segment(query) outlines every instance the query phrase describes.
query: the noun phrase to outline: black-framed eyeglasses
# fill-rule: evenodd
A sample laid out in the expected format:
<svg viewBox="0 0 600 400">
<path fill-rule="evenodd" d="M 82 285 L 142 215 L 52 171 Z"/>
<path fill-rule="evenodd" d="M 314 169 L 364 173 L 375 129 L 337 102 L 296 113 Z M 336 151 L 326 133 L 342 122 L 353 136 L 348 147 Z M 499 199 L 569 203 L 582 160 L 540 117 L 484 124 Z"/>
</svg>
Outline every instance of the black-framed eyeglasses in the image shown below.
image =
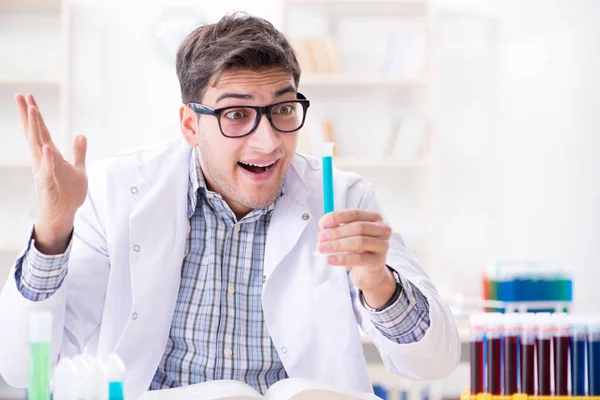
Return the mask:
<svg viewBox="0 0 600 400">
<path fill-rule="evenodd" d="M 188 103 L 187 105 L 195 112 L 199 114 L 212 115 L 217 118 L 221 132 L 225 137 L 234 138 L 240 138 L 249 135 L 255 131 L 260 121 L 262 114 L 266 116 L 272 128 L 277 131 L 284 133 L 290 133 L 300 130 L 304 124 L 308 107 L 310 106 L 310 102 L 302 93 L 297 93 L 297 99 L 288 101 L 280 102 L 266 106 L 234 106 L 214 109 L 198 103 Z"/>
</svg>

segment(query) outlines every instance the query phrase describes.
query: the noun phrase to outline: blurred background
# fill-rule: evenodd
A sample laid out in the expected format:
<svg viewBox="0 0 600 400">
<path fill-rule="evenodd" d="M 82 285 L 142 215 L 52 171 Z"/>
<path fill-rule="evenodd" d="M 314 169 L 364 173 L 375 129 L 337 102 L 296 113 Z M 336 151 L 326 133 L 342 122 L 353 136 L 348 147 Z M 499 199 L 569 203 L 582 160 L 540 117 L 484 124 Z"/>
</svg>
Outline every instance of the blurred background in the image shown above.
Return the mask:
<svg viewBox="0 0 600 400">
<path fill-rule="evenodd" d="M 199 25 L 215 22 L 228 11 L 241 10 L 268 19 L 291 39 L 303 67 L 300 89 L 311 101 L 307 124 L 300 135 L 299 152 L 311 153 L 321 140 L 337 141 L 336 167 L 360 173 L 372 182 L 390 221 L 400 231 L 456 315 L 463 338 L 468 338 L 463 322 L 471 312 L 485 308 L 600 310 L 600 298 L 594 291 L 600 281 L 600 156 L 600 47 L 600 1 L 593 0 L 225 0 L 218 1 L 0 0 L 0 272 L 3 282 L 17 256 L 27 242 L 36 210 L 30 162 L 13 98 L 16 92 L 35 94 L 56 142 L 70 158 L 72 136 L 82 133 L 88 136 L 90 161 L 177 137 L 180 97 L 174 66 L 175 50 L 184 36 Z M 389 398 L 425 399 L 457 398 L 468 383 L 468 366 L 462 365 L 452 377 L 441 382 L 416 384 L 383 374 L 372 345 L 365 338 L 365 349 L 375 383 L 387 389 Z M 23 394 L 0 384 L 0 398 L 17 398 Z"/>
</svg>

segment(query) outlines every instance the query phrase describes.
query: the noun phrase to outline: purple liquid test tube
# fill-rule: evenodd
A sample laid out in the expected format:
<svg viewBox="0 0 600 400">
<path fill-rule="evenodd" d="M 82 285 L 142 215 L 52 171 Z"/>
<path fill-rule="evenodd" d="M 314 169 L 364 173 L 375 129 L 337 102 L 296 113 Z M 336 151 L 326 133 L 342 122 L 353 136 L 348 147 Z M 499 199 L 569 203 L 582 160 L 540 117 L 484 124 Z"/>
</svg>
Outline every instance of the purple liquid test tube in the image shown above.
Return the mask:
<svg viewBox="0 0 600 400">
<path fill-rule="evenodd" d="M 487 316 L 485 327 L 485 332 L 487 348 L 487 392 L 493 395 L 502 395 L 502 343 L 504 326 L 503 315 L 499 313 L 492 313 Z"/>
<path fill-rule="evenodd" d="M 526 314 L 521 314 L 520 361 L 520 373 L 521 383 L 520 392 L 530 395 L 535 395 L 535 355 L 536 325 L 535 316 L 532 312 Z"/>
<path fill-rule="evenodd" d="M 503 394 L 507 395 L 511 395 L 518 392 L 518 361 L 520 333 L 520 322 L 518 314 L 506 314 L 504 317 L 504 386 Z"/>
<path fill-rule="evenodd" d="M 551 376 L 551 371 L 552 363 L 551 359 L 552 327 L 552 319 L 550 313 L 536 313 L 537 333 L 536 343 L 537 365 L 537 394 L 541 396 L 548 396 L 552 395 Z"/>
<path fill-rule="evenodd" d="M 484 393 L 485 391 L 484 385 L 485 379 L 484 341 L 485 335 L 484 330 L 485 314 L 475 314 L 470 316 L 470 390 L 472 394 Z"/>
<path fill-rule="evenodd" d="M 553 355 L 554 377 L 554 395 L 561 396 L 566 396 L 569 394 L 568 387 L 569 365 L 569 351 L 571 338 L 570 335 L 570 321 L 568 317 L 565 313 L 556 313 L 552 315 L 553 329 Z"/>
</svg>

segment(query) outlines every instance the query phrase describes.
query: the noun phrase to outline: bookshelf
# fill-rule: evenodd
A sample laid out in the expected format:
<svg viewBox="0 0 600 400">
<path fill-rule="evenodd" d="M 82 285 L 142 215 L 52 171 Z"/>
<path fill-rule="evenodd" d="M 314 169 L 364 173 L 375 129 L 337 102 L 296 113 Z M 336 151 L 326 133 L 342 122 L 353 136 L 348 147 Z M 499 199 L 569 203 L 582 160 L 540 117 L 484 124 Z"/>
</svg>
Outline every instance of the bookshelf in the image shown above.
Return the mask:
<svg viewBox="0 0 600 400">
<path fill-rule="evenodd" d="M 62 5 L 62 0 L 0 0 L 0 13 L 59 13 Z"/>
<path fill-rule="evenodd" d="M 376 170 L 387 169 L 395 170 L 406 169 L 426 168 L 430 165 L 430 161 L 427 157 L 420 158 L 416 158 L 405 160 L 399 160 L 388 157 L 382 158 L 357 157 L 339 156 L 334 158 L 333 163 L 335 167 L 346 170 L 359 169 L 357 170 L 372 169 Z"/>
<path fill-rule="evenodd" d="M 350 15 L 354 14 L 369 15 L 375 15 L 389 12 L 406 15 L 415 15 L 423 12 L 423 9 L 430 5 L 431 0 L 287 0 L 287 6 L 297 8 L 310 8 L 325 13 L 337 15 Z"/>
<path fill-rule="evenodd" d="M 301 81 L 301 87 L 312 89 L 336 87 L 375 87 L 402 88 L 410 88 L 424 85 L 426 83 L 424 80 L 416 78 L 407 78 L 379 75 L 367 75 L 344 73 L 334 74 L 336 73 L 323 73 L 321 74 L 303 74 Z"/>
</svg>

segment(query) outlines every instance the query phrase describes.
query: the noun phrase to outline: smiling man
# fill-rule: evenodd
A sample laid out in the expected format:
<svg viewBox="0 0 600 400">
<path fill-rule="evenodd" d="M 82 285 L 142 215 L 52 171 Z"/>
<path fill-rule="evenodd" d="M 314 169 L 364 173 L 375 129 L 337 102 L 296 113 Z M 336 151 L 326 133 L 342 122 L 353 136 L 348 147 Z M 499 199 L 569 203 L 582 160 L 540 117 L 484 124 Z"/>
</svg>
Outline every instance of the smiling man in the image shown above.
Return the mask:
<svg viewBox="0 0 600 400">
<path fill-rule="evenodd" d="M 382 217 L 370 184 L 355 174 L 334 170 L 336 211 L 324 216 L 320 160 L 294 153 L 310 104 L 297 90 L 300 77 L 299 64 L 286 38 L 266 20 L 238 13 L 191 32 L 177 53 L 177 69 L 182 95 L 180 113 L 181 139 L 159 148 L 115 157 L 85 170 L 86 138 L 78 135 L 74 142 L 74 164 L 65 161 L 53 143 L 33 96 L 17 96 L 17 102 L 33 161 L 40 215 L 0 297 L 0 373 L 14 386 L 27 386 L 28 314 L 48 310 L 54 317 L 52 360 L 85 352 L 103 358 L 116 351 L 127 365 L 125 388 L 127 397 L 135 398 L 145 391 L 223 379 L 242 380 L 263 393 L 270 385 L 289 376 L 308 378 L 348 390 L 371 391 L 357 324 L 373 339 L 388 370 L 411 378 L 440 379 L 454 370 L 459 360 L 459 341 L 453 316 L 416 260 L 407 250 L 400 236 Z"/>
</svg>

